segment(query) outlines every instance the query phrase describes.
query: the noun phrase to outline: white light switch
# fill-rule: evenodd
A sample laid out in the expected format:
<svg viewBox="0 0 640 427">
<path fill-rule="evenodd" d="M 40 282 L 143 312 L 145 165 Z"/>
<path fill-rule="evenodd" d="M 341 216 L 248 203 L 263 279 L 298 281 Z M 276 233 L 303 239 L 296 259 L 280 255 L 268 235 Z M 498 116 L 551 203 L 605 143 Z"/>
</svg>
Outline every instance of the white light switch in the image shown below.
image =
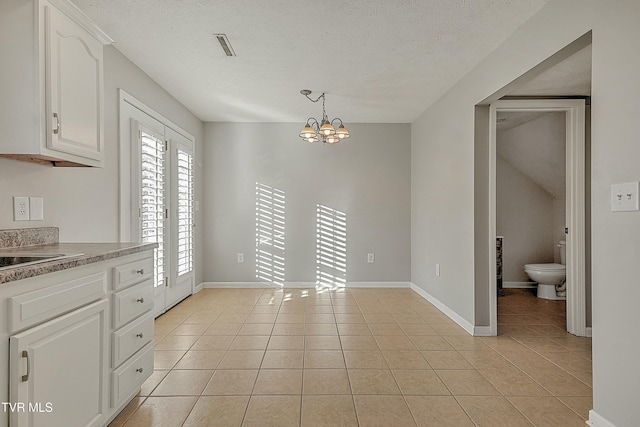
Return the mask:
<svg viewBox="0 0 640 427">
<path fill-rule="evenodd" d="M 43 197 L 29 197 L 29 204 L 30 220 L 35 221 L 39 221 L 43 220 Z"/>
<path fill-rule="evenodd" d="M 437 277 L 441 276 L 440 275 L 440 266 L 439 264 L 435 264 L 435 272 Z"/>
<path fill-rule="evenodd" d="M 237 263 L 243 263 L 244 261 L 244 253 L 237 253 Z"/>
<path fill-rule="evenodd" d="M 613 212 L 620 211 L 640 211 L 639 198 L 639 190 L 640 182 L 631 182 L 627 183 L 615 184 L 611 185 L 611 209 Z"/>
<path fill-rule="evenodd" d="M 375 254 L 373 253 L 368 253 L 367 258 L 367 262 L 370 263 L 374 263 L 375 261 Z"/>
</svg>

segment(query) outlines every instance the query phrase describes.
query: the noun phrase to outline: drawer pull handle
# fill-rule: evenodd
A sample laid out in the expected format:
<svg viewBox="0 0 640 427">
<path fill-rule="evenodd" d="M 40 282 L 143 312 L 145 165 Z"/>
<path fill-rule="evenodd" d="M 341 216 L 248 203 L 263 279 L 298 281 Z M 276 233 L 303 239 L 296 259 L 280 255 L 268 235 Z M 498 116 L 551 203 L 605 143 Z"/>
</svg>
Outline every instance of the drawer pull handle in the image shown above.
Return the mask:
<svg viewBox="0 0 640 427">
<path fill-rule="evenodd" d="M 137 334 L 136 333 L 136 337 L 141 338 L 145 337 L 144 336 L 142 332 L 141 332 Z"/>
<path fill-rule="evenodd" d="M 136 302 L 143 303 L 144 303 L 144 298 L 140 298 L 136 299 Z"/>
<path fill-rule="evenodd" d="M 22 357 L 26 358 L 27 370 L 26 374 L 21 377 L 22 382 L 25 382 L 29 380 L 30 372 L 30 366 L 29 355 L 28 351 L 22 351 Z"/>
<path fill-rule="evenodd" d="M 143 275 L 144 273 L 144 269 L 139 269 L 141 270 L 136 270 L 136 273 L 139 274 Z"/>
<path fill-rule="evenodd" d="M 136 372 L 142 373 L 143 371 L 143 367 L 140 367 L 136 369 Z"/>
</svg>

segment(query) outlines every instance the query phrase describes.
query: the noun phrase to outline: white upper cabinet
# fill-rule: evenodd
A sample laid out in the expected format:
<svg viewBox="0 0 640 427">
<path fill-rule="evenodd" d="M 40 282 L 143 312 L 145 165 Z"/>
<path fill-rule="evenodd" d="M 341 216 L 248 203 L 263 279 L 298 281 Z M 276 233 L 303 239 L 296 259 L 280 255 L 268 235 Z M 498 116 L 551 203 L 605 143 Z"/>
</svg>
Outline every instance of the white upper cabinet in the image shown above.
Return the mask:
<svg viewBox="0 0 640 427">
<path fill-rule="evenodd" d="M 104 159 L 103 116 L 103 45 L 111 43 L 110 39 L 71 3 L 65 0 L 36 0 L 32 2 L 21 0 L 3 0 L 0 4 L 0 52 L 4 58 L 12 58 L 7 65 L 7 75 L 0 84 L 0 89 L 7 95 L 0 99 L 0 156 L 30 161 L 51 163 L 58 166 L 103 166 Z"/>
</svg>

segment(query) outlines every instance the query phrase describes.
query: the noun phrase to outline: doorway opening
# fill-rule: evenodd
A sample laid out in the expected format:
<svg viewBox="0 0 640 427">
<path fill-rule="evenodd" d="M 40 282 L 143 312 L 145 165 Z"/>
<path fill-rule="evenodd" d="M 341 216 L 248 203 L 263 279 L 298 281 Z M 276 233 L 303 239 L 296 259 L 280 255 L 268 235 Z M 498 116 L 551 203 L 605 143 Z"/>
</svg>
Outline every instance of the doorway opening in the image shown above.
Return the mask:
<svg viewBox="0 0 640 427">
<path fill-rule="evenodd" d="M 499 334 L 522 335 L 542 334 L 551 336 L 564 334 L 566 330 L 566 182 L 566 114 L 562 112 L 533 111 L 529 112 L 498 110 L 496 128 L 496 212 L 498 291 L 497 309 Z"/>
<path fill-rule="evenodd" d="M 498 154 L 498 131 L 497 120 L 499 116 L 524 117 L 564 117 L 566 181 L 564 190 L 565 210 L 564 222 L 566 228 L 566 327 L 568 332 L 578 336 L 586 336 L 586 245 L 585 165 L 586 154 L 585 135 L 585 101 L 581 99 L 537 99 L 533 100 L 506 100 L 493 102 L 489 108 L 489 238 L 492 249 L 489 259 L 490 266 L 489 271 L 490 335 L 498 334 L 497 310 L 498 298 L 496 259 L 496 238 L 499 234 L 497 228 L 497 163 L 505 161 Z M 542 171 L 531 165 L 533 158 L 545 150 L 541 146 L 533 148 L 529 144 L 528 149 L 532 151 L 519 160 L 520 154 L 513 155 L 515 162 L 524 164 L 538 180 L 543 181 L 553 177 L 549 171 Z M 537 255 L 541 257 L 530 264 L 554 260 L 556 255 Z M 538 237 L 545 229 L 543 222 L 536 219 L 541 224 L 529 225 L 543 230 L 532 234 Z M 502 226 L 507 228 L 512 236 L 518 236 L 519 229 L 512 230 L 503 221 Z M 550 164 L 547 159 L 547 167 L 554 167 L 558 170 L 558 165 Z M 533 242 L 517 242 L 526 247 Z M 550 231 L 551 240 L 557 240 Z M 508 184 L 513 187 L 515 178 Z M 547 182 L 546 186 L 551 187 L 553 183 Z M 561 190 L 551 190 L 561 194 Z"/>
</svg>

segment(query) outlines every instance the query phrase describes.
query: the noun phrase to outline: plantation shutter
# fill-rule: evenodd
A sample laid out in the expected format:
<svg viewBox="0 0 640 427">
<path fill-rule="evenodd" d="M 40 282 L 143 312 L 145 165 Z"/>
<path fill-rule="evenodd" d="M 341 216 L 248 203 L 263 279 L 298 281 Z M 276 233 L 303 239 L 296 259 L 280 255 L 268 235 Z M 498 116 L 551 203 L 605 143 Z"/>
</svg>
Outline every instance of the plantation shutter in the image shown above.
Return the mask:
<svg viewBox="0 0 640 427">
<path fill-rule="evenodd" d="M 178 223 L 177 246 L 177 270 L 178 276 L 191 272 L 193 269 L 193 225 L 194 221 L 193 212 L 193 159 L 191 154 L 177 147 L 177 219 Z"/>
<path fill-rule="evenodd" d="M 143 243 L 158 243 L 154 256 L 155 268 L 154 287 L 165 286 L 165 249 L 164 245 L 165 225 L 165 214 L 166 210 L 165 201 L 165 144 L 164 139 L 140 127 L 141 157 L 141 237 Z"/>
</svg>

